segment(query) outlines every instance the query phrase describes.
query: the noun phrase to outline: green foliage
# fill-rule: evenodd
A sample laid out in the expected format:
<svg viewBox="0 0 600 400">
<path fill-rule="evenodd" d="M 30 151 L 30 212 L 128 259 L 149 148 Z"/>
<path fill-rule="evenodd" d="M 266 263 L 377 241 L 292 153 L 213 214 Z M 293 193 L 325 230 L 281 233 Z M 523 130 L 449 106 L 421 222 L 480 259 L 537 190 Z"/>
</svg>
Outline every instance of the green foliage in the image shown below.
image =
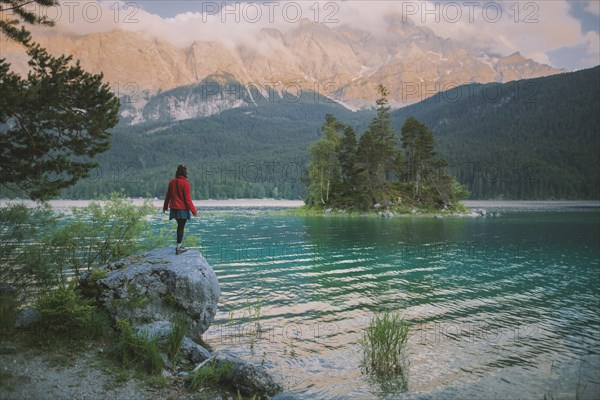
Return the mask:
<svg viewBox="0 0 600 400">
<path fill-rule="evenodd" d="M 310 156 L 310 160 L 307 171 L 308 179 L 308 189 L 307 204 L 327 204 L 329 201 L 329 196 L 333 188 L 340 179 L 340 164 L 337 156 L 341 140 L 338 131 L 343 129 L 343 125 L 337 121 L 333 115 L 327 114 L 325 123 L 322 128 L 322 137 L 310 146 L 308 150 Z"/>
<path fill-rule="evenodd" d="M 367 372 L 374 374 L 379 377 L 383 377 L 404 374 L 404 367 L 405 349 L 408 338 L 409 328 L 408 323 L 403 320 L 397 312 L 392 312 L 386 311 L 374 316 L 365 331 L 361 343 L 363 347 L 364 365 Z"/>
<path fill-rule="evenodd" d="M 37 301 L 35 307 L 40 315 L 40 319 L 37 323 L 36 330 L 42 332 L 46 335 L 51 334 L 54 338 L 81 339 L 89 340 L 101 337 L 106 331 L 108 327 L 108 318 L 100 311 L 71 287 L 63 287 L 49 291 L 40 296 Z"/>
<path fill-rule="evenodd" d="M 9 38 L 27 45 L 30 41 L 30 34 L 21 23 L 36 24 L 48 26 L 53 26 L 54 22 L 46 16 L 40 7 L 58 6 L 58 0 L 29 0 L 25 1 L 11 0 L 2 0 L 0 3 L 0 14 L 2 14 L 2 18 L 0 18 L 0 32 L 4 34 Z M 40 11 L 38 15 L 35 11 Z M 21 25 L 20 29 L 17 27 Z M 31 5 L 33 2 L 33 8 Z"/>
<path fill-rule="evenodd" d="M 140 366 L 146 372 L 150 374 L 157 374 L 161 372 L 164 367 L 164 363 L 160 353 L 160 349 L 158 343 L 158 337 L 149 338 L 147 334 L 140 336 L 131 326 L 130 321 L 122 320 L 117 321 L 118 338 L 113 353 L 124 366 L 129 367 L 133 365 Z"/>
<path fill-rule="evenodd" d="M 48 205 L 41 205 L 31 209 L 22 204 L 13 204 L 9 206 L 0 208 L 0 282 L 8 285 L 17 291 L 19 298 L 32 291 L 54 287 L 61 282 L 62 272 L 62 266 L 56 262 L 54 253 L 49 245 L 49 235 L 56 227 L 57 219 Z"/>
<path fill-rule="evenodd" d="M 229 376 L 232 366 L 231 362 L 226 361 L 221 363 L 216 362 L 215 360 L 211 360 L 201 368 L 191 373 L 190 376 L 189 388 L 194 391 L 202 387 L 213 387 L 224 381 Z"/>
<path fill-rule="evenodd" d="M 100 280 L 106 272 L 95 270 L 101 265 L 119 259 L 146 248 L 146 243 L 139 239 L 152 229 L 146 217 L 155 211 L 149 201 L 139 207 L 117 195 L 101 204 L 93 203 L 82 209 L 74 209 L 71 215 L 62 215 L 55 212 L 47 205 L 41 205 L 32 210 L 21 204 L 11 205 L 0 209 L 0 282 L 10 285 L 17 291 L 19 297 L 34 294 L 39 290 L 46 290 L 62 286 L 72 278 L 72 273 L 77 278 L 83 270 L 93 270 L 91 277 L 92 281 Z M 95 298 L 97 293 L 88 292 L 95 286 L 89 285 L 82 289 L 87 298 Z"/>
<path fill-rule="evenodd" d="M 44 7 L 58 6 L 58 0 L 33 0 L 29 1 L 1 0 L 0 5 L 0 32 L 25 46 L 29 57 L 29 73 L 25 79 L 10 70 L 10 64 L 0 57 L 0 125 L 4 126 L 0 133 L 0 163 L 2 170 L 0 177 L 0 186 L 10 191 L 24 194 L 33 199 L 48 199 L 57 195 L 61 189 L 73 185 L 80 179 L 89 175 L 90 170 L 99 165 L 92 158 L 110 148 L 110 133 L 106 131 L 118 123 L 119 100 L 102 81 L 102 75 L 90 74 L 82 70 L 78 62 L 73 65 L 71 56 L 53 57 L 37 44 L 31 42 L 31 36 L 22 24 L 54 26 L 54 22 L 46 16 Z"/>
<path fill-rule="evenodd" d="M 86 284 L 82 284 L 82 281 L 80 281 L 79 286 L 79 290 L 82 295 L 86 298 L 93 300 L 98 300 L 99 295 L 101 294 L 101 290 L 97 284 L 98 280 L 105 278 L 108 274 L 108 270 L 104 269 L 96 269 L 91 272 Z"/>
<path fill-rule="evenodd" d="M 17 314 L 18 301 L 16 297 L 16 292 L 10 287 L 0 287 L 0 341 L 4 341 L 9 339 L 13 336 L 15 328 L 15 322 Z"/>
<path fill-rule="evenodd" d="M 159 344 L 159 336 L 151 337 L 146 333 L 140 334 L 131 325 L 129 321 L 125 320 L 119 320 L 116 324 L 118 335 L 116 343 L 111 352 L 124 367 L 138 366 L 145 372 L 149 374 L 158 374 L 165 366 L 161 353 L 164 353 L 172 363 L 176 363 L 181 357 L 180 349 L 188 328 L 188 324 L 182 315 L 178 315 L 172 322 L 172 330 L 169 334 L 164 345 Z"/>
<path fill-rule="evenodd" d="M 179 306 L 179 303 L 175 297 L 170 293 L 166 293 L 162 298 L 165 303 L 173 307 L 175 307 Z"/>
<path fill-rule="evenodd" d="M 398 138 L 392 128 L 391 123 L 390 109 L 387 98 L 389 94 L 387 90 L 380 84 L 378 88 L 380 96 L 376 103 L 376 107 L 377 113 L 368 129 L 361 137 L 358 144 L 357 161 L 357 165 L 360 170 L 357 184 L 362 192 L 370 194 L 374 201 L 379 201 L 383 194 L 387 191 L 386 184 L 388 180 L 388 176 L 393 167 L 394 161 L 397 155 Z"/>
<path fill-rule="evenodd" d="M 88 270 L 125 257 L 141 250 L 143 245 L 138 238 L 151 229 L 145 218 L 155 211 L 149 200 L 139 207 L 117 194 L 114 194 L 102 204 L 93 202 L 84 208 L 72 210 L 72 217 L 61 227 L 52 234 L 52 242 L 55 248 L 59 248 L 60 261 L 65 267 L 73 270 L 78 277 L 83 270 Z"/>
</svg>

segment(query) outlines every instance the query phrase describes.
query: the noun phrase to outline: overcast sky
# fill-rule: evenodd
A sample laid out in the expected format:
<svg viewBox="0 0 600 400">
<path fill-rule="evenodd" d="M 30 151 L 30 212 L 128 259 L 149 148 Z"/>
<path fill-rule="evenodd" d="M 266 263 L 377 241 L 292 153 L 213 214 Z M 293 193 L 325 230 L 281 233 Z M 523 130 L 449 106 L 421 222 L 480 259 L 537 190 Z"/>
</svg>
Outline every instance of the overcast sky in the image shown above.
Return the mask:
<svg viewBox="0 0 600 400">
<path fill-rule="evenodd" d="M 251 43 L 254 34 L 263 27 L 271 27 L 284 31 L 295 26 L 302 18 L 334 26 L 344 24 L 371 31 L 375 34 L 384 28 L 383 17 L 391 13 L 396 13 L 428 27 L 441 37 L 478 44 L 504 55 L 518 51 L 535 61 L 570 70 L 593 67 L 600 64 L 600 0 L 582 1 L 551 0 L 533 1 L 479 1 L 475 0 L 413 1 L 360 1 L 354 0 L 332 1 L 211 1 L 189 0 L 185 1 L 155 0 L 120 2 L 112 0 L 98 3 L 74 2 L 67 11 L 64 4 L 57 26 L 74 33 L 87 33 L 111 30 L 117 28 L 143 32 L 179 46 L 186 46 L 197 40 L 219 40 L 231 46 L 241 42 Z"/>
</svg>

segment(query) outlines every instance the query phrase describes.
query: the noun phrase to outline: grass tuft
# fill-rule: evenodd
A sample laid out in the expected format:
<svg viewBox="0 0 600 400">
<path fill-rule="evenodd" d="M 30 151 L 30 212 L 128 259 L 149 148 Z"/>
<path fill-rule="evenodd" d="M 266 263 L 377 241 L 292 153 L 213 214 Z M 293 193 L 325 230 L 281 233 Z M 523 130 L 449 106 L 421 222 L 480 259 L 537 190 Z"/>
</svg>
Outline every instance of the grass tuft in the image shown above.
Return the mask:
<svg viewBox="0 0 600 400">
<path fill-rule="evenodd" d="M 397 312 L 392 312 L 386 311 L 374 316 L 365 330 L 361 343 L 363 347 L 364 365 L 368 373 L 371 373 L 380 377 L 385 377 L 404 374 L 405 347 L 408 339 L 409 325 Z"/>
<path fill-rule="evenodd" d="M 176 363 L 180 359 L 181 355 L 181 346 L 184 338 L 187 332 L 189 325 L 182 314 L 178 314 L 173 321 L 172 326 L 172 330 L 168 337 L 166 348 L 167 354 L 172 363 Z"/>
<path fill-rule="evenodd" d="M 140 365 L 148 374 L 157 374 L 161 372 L 164 367 L 164 363 L 160 353 L 160 349 L 158 343 L 158 337 L 150 338 L 146 335 L 138 335 L 129 322 L 125 320 L 120 320 L 116 322 L 119 335 L 117 343 L 114 349 L 114 353 L 123 365 L 127 367 L 134 364 Z"/>
<path fill-rule="evenodd" d="M 213 387 L 223 382 L 230 373 L 233 365 L 230 362 L 226 361 L 222 363 L 217 363 L 214 359 L 201 368 L 191 373 L 190 376 L 189 386 L 190 390 L 194 391 L 201 388 Z"/>
</svg>

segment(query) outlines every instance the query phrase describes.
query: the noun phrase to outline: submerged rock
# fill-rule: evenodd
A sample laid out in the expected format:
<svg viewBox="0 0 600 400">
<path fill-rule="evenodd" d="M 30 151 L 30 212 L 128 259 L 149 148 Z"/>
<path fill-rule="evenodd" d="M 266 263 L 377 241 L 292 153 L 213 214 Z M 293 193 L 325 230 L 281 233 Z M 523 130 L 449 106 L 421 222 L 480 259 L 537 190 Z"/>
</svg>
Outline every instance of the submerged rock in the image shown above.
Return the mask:
<svg viewBox="0 0 600 400">
<path fill-rule="evenodd" d="M 188 325 L 188 336 L 192 339 L 198 339 L 207 330 L 214 319 L 220 294 L 220 286 L 213 269 L 199 252 L 192 250 L 176 256 L 174 249 L 160 249 L 127 258 L 101 267 L 108 272 L 106 276 L 94 282 L 89 278 L 90 274 L 83 275 L 81 282 L 82 286 L 95 285 L 99 293 L 98 300 L 114 320 L 124 319 L 130 321 L 136 327 L 160 334 L 169 329 L 166 321 L 174 321 L 178 314 L 182 315 Z"/>
<path fill-rule="evenodd" d="M 394 215 L 392 211 L 387 210 L 378 213 L 379 216 L 385 218 L 390 218 L 394 217 Z"/>
<path fill-rule="evenodd" d="M 481 208 L 479 209 L 473 209 L 470 211 L 478 216 L 486 217 L 485 216 L 487 215 L 487 211 L 485 209 Z"/>
</svg>

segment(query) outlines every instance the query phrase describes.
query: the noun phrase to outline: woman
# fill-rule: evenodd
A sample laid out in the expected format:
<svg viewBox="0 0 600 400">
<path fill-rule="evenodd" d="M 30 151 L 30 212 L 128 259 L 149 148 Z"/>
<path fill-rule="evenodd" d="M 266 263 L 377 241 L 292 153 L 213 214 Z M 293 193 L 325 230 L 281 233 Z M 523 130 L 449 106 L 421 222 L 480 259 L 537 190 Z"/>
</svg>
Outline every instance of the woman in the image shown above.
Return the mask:
<svg viewBox="0 0 600 400">
<path fill-rule="evenodd" d="M 164 213 L 170 207 L 170 213 L 169 220 L 173 219 L 177 220 L 177 239 L 176 256 L 188 250 L 182 246 L 182 241 L 186 222 L 191 218 L 191 213 L 197 218 L 197 211 L 191 199 L 190 183 L 187 179 L 187 167 L 181 163 L 177 168 L 175 178 L 171 179 L 169 183 L 163 208 Z"/>
</svg>

